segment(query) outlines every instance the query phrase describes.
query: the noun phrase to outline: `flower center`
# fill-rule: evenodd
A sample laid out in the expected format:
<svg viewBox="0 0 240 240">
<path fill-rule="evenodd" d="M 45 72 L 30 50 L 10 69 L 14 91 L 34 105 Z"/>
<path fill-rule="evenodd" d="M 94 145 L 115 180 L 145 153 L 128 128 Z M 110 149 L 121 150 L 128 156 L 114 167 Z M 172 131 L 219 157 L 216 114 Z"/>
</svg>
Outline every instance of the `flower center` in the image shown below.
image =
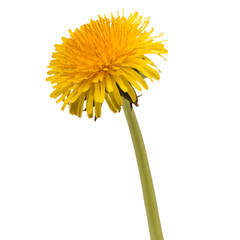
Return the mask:
<svg viewBox="0 0 240 240">
<path fill-rule="evenodd" d="M 102 66 L 102 70 L 107 72 L 108 71 L 112 68 L 112 63 L 107 63 Z"/>
</svg>

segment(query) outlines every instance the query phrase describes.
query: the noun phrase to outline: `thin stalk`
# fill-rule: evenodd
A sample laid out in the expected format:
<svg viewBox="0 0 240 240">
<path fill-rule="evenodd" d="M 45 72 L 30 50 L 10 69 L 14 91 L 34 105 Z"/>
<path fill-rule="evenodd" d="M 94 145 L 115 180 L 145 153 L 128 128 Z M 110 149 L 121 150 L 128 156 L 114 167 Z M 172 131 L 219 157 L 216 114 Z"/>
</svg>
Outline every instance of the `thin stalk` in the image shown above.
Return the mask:
<svg viewBox="0 0 240 240">
<path fill-rule="evenodd" d="M 148 222 L 149 229 L 151 240 L 164 240 L 163 236 L 161 226 L 158 210 L 155 193 L 152 180 L 151 174 L 144 142 L 142 136 L 138 122 L 133 109 L 131 109 L 128 101 L 123 98 L 123 108 L 130 132 L 136 156 L 138 166 L 141 182 L 143 195 L 144 199 Z"/>
</svg>

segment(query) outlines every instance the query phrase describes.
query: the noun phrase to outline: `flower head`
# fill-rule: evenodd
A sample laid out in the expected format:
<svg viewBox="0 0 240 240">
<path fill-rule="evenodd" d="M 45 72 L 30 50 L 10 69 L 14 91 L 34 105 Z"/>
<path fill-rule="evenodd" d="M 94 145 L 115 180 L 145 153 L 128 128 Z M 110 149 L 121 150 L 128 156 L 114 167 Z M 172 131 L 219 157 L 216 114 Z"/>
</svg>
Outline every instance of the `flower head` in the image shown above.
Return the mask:
<svg viewBox="0 0 240 240">
<path fill-rule="evenodd" d="M 162 34 L 156 37 L 151 36 L 153 29 L 149 31 L 145 30 L 149 23 L 149 19 L 145 19 L 136 12 L 128 17 L 120 16 L 114 17 L 112 13 L 111 19 L 99 17 L 97 21 L 91 20 L 89 24 L 85 24 L 73 32 L 69 29 L 70 38 L 62 38 L 63 43 L 54 45 L 56 50 L 53 54 L 49 67 L 52 70 L 48 71 L 49 76 L 46 80 L 54 84 L 53 88 L 55 89 L 50 96 L 57 99 L 57 103 L 63 102 L 62 111 L 68 104 L 70 113 L 81 117 L 84 107 L 89 118 L 92 118 L 95 112 L 95 118 L 101 117 L 101 110 L 102 104 L 105 99 L 109 107 L 114 113 L 121 110 L 122 102 L 122 97 L 124 97 L 132 103 L 137 103 L 137 96 L 134 89 L 141 91 L 142 87 L 148 90 L 148 85 L 144 79 L 144 75 L 151 80 L 160 78 L 159 71 L 155 65 L 145 54 L 157 54 L 160 56 L 167 53 L 162 41 L 153 41 Z"/>
</svg>

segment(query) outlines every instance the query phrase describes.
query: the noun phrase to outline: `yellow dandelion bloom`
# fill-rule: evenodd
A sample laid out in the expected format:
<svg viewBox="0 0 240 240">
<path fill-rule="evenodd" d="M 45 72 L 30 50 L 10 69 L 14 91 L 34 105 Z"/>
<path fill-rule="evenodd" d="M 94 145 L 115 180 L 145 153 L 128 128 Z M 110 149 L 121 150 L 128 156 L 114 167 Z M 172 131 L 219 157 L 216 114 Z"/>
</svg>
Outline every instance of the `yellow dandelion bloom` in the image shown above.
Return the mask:
<svg viewBox="0 0 240 240">
<path fill-rule="evenodd" d="M 110 18 L 99 16 L 98 20 L 91 20 L 89 24 L 85 24 L 74 31 L 69 30 L 70 38 L 62 38 L 63 43 L 54 45 L 56 50 L 52 56 L 53 60 L 50 61 L 48 76 L 47 80 L 54 84 L 54 90 L 50 96 L 57 99 L 57 103 L 63 102 L 62 111 L 68 104 L 70 113 L 81 117 L 84 107 L 89 118 L 93 117 L 95 112 L 95 118 L 101 117 L 101 112 L 102 104 L 105 99 L 109 107 L 114 113 L 119 112 L 122 106 L 122 95 L 132 103 L 137 103 L 137 97 L 135 89 L 141 92 L 142 88 L 149 89 L 144 77 L 145 76 L 152 81 L 154 79 L 159 80 L 160 77 L 158 68 L 155 65 L 145 54 L 157 54 L 160 56 L 167 53 L 162 41 L 153 41 L 162 35 L 155 37 L 151 36 L 153 29 L 149 31 L 145 30 L 149 23 L 149 18 L 145 19 L 136 12 L 127 18 L 118 14 L 115 18 L 112 13 Z"/>
</svg>

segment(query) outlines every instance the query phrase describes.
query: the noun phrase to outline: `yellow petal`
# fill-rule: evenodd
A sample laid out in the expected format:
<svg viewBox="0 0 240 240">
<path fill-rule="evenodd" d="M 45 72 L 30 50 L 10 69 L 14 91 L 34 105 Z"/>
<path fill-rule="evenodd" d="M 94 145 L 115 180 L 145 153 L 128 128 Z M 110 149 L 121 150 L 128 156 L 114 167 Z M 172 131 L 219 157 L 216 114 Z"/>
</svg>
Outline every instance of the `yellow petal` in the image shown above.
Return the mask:
<svg viewBox="0 0 240 240">
<path fill-rule="evenodd" d="M 145 76 L 149 76 L 149 75 L 155 79 L 158 80 L 160 79 L 160 75 L 159 75 L 158 71 L 157 71 L 151 67 L 147 65 L 142 68 L 142 69 L 146 71 L 148 74 Z M 144 72 L 143 74 L 145 75 Z"/>
<path fill-rule="evenodd" d="M 102 80 L 100 83 L 100 102 L 102 103 L 104 101 L 105 95 L 105 80 Z"/>
<path fill-rule="evenodd" d="M 82 93 L 80 92 L 84 92 L 88 91 L 91 85 L 92 81 L 88 79 L 89 80 L 86 80 L 81 83 L 81 87 L 79 87 L 79 92 Z"/>
<path fill-rule="evenodd" d="M 116 113 L 117 111 L 116 107 L 114 106 L 108 95 L 109 94 L 105 94 L 105 99 L 108 105 L 112 112 Z"/>
<path fill-rule="evenodd" d="M 112 92 L 113 90 L 112 79 L 109 75 L 108 72 L 105 76 L 106 86 L 106 88 L 108 92 Z"/>
<path fill-rule="evenodd" d="M 85 93 L 82 93 L 79 97 L 79 103 L 77 111 L 77 116 L 80 117 L 82 116 L 83 107 L 85 99 Z"/>
<path fill-rule="evenodd" d="M 95 104 L 95 114 L 96 118 L 100 118 L 101 116 L 101 103 L 97 102 Z"/>
<path fill-rule="evenodd" d="M 79 101 L 79 99 L 77 99 L 74 103 L 70 103 L 69 106 L 69 113 L 73 115 L 73 114 L 76 115 L 77 115 L 76 112 L 78 107 Z"/>
<path fill-rule="evenodd" d="M 122 106 L 122 98 L 117 87 L 115 82 L 113 82 L 113 92 L 112 92 L 119 106 Z"/>
<path fill-rule="evenodd" d="M 69 103 L 69 101 L 70 101 L 75 97 L 78 92 L 78 89 L 73 90 L 70 94 L 69 94 L 67 98 L 64 102 L 65 103 Z"/>
<path fill-rule="evenodd" d="M 67 104 L 67 103 L 64 102 L 64 103 L 61 109 L 63 111 L 65 108 Z"/>
<path fill-rule="evenodd" d="M 70 93 L 70 90 L 67 90 L 66 92 L 62 94 L 62 96 L 55 102 L 58 103 L 64 100 L 66 96 Z"/>
<path fill-rule="evenodd" d="M 123 92 L 127 92 L 128 90 L 126 86 L 124 84 L 122 80 L 119 76 L 113 75 L 110 76 L 113 78 L 113 79 L 123 91 Z"/>
<path fill-rule="evenodd" d="M 148 87 L 148 86 L 143 77 L 134 70 L 131 68 L 125 68 L 125 71 L 132 76 L 132 78 L 136 79 L 147 91 Z"/>
<path fill-rule="evenodd" d="M 134 79 L 130 73 L 129 75 L 129 72 L 124 69 L 122 69 L 123 73 L 124 71 L 123 76 L 127 77 L 126 78 L 137 90 L 142 91 L 142 89 L 135 79 L 135 77 Z"/>
<path fill-rule="evenodd" d="M 127 79 L 123 76 L 121 76 L 121 78 L 124 84 L 127 88 L 128 89 L 127 93 L 128 93 L 133 102 L 136 102 L 136 95 L 135 91 L 134 91 L 132 86 L 128 83 Z"/>
<path fill-rule="evenodd" d="M 87 93 L 87 103 L 86 108 L 89 119 L 90 118 L 94 117 L 93 116 L 93 99 L 94 85 L 92 85 Z"/>
<path fill-rule="evenodd" d="M 94 82 L 94 99 L 96 102 L 100 102 L 101 98 L 100 87 L 100 82 L 96 82 L 95 84 Z"/>
<path fill-rule="evenodd" d="M 107 94 L 111 97 L 110 98 L 112 103 L 117 110 L 120 111 L 121 107 L 121 106 L 115 98 L 114 94 L 112 93 L 114 92 L 111 92 Z"/>
</svg>

